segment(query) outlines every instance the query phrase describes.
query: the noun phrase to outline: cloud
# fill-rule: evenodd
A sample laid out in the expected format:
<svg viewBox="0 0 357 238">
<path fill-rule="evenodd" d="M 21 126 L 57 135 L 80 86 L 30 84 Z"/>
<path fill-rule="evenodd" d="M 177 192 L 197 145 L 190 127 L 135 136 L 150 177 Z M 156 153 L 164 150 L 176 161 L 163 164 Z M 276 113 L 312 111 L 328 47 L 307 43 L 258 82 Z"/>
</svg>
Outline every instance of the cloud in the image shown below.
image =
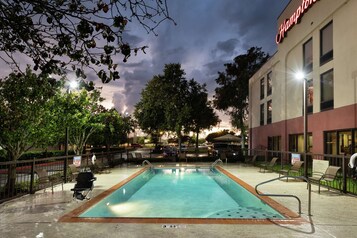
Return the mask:
<svg viewBox="0 0 357 238">
<path fill-rule="evenodd" d="M 170 16 L 177 22 L 176 26 L 170 21 L 165 21 L 155 30 L 157 35 L 149 34 L 139 26 L 134 24 L 128 24 L 128 29 L 124 32 L 123 41 L 130 43 L 132 47 L 147 46 L 146 54 L 139 52 L 137 56 L 132 55 L 127 63 L 123 63 L 123 56 L 119 55 L 114 59 L 118 64 L 119 73 L 121 78 L 108 84 L 103 85 L 94 72 L 90 72 L 87 79 L 95 82 L 97 87 L 103 86 L 102 96 L 106 98 L 105 103 L 108 106 L 114 105 L 121 114 L 127 111 L 132 114 L 135 105 L 140 99 L 140 93 L 150 79 L 155 75 L 163 73 L 164 64 L 175 63 L 180 63 L 185 71 L 187 80 L 193 78 L 201 84 L 205 83 L 211 98 L 216 86 L 215 80 L 218 76 L 218 71 L 224 71 L 224 64 L 232 61 L 234 57 L 245 52 L 252 46 L 262 47 L 262 50 L 271 54 L 276 51 L 275 36 L 277 24 L 276 19 L 290 0 L 269 1 L 265 0 L 226 0 L 222 1 L 212 0 L 187 0 L 173 1 L 167 0 Z M 4 70 L 7 66 L 1 65 Z"/>
</svg>

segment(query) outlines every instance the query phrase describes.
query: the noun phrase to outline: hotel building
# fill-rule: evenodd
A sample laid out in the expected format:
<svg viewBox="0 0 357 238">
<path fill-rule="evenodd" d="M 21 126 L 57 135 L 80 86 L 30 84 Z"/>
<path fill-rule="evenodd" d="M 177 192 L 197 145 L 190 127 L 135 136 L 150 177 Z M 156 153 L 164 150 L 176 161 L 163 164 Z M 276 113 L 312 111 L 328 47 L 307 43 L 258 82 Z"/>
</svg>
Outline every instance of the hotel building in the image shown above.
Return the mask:
<svg viewBox="0 0 357 238">
<path fill-rule="evenodd" d="M 260 70 L 249 80 L 249 149 L 264 149 L 297 152 L 304 152 L 304 105 L 303 80 L 296 79 L 296 73 L 304 72 L 307 88 L 307 101 L 308 135 L 308 145 L 307 150 L 312 153 L 323 154 L 349 154 L 357 152 L 357 10 L 357 0 L 291 0 L 278 18 L 276 38 L 278 50 Z"/>
</svg>

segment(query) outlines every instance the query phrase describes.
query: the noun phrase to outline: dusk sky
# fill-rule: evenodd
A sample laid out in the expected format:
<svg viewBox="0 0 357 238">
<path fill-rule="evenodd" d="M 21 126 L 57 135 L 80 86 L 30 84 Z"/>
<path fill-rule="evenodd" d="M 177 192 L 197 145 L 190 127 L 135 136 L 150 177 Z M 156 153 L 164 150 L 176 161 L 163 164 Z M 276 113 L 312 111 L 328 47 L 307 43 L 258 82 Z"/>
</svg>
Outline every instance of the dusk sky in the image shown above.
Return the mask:
<svg viewBox="0 0 357 238">
<path fill-rule="evenodd" d="M 128 112 L 130 115 L 134 110 L 134 106 L 140 99 L 140 93 L 150 79 L 155 75 L 163 73 L 164 64 L 175 63 L 180 63 L 186 74 L 186 79 L 194 79 L 200 83 L 206 83 L 211 98 L 217 85 L 214 80 L 218 77 L 218 71 L 224 71 L 224 64 L 232 61 L 234 57 L 245 53 L 252 46 L 262 47 L 263 51 L 272 55 L 276 51 L 275 36 L 277 29 L 277 18 L 290 0 L 167 0 L 169 7 L 170 16 L 174 19 L 177 25 L 169 21 L 163 22 L 156 30 L 157 36 L 151 33 L 147 34 L 138 24 L 129 24 L 124 39 L 133 46 L 149 46 L 145 54 L 141 53 L 136 56 L 131 56 L 127 63 L 123 63 L 121 54 L 117 59 L 120 64 L 119 70 L 121 78 L 108 84 L 103 85 L 92 71 L 87 78 L 96 82 L 96 86 L 103 86 L 102 96 L 106 98 L 104 105 L 108 107 L 115 106 L 120 113 Z M 227 126 L 229 121 L 225 118 L 221 118 L 223 121 L 220 126 Z M 5 69 L 2 73 L 10 73 Z"/>
</svg>

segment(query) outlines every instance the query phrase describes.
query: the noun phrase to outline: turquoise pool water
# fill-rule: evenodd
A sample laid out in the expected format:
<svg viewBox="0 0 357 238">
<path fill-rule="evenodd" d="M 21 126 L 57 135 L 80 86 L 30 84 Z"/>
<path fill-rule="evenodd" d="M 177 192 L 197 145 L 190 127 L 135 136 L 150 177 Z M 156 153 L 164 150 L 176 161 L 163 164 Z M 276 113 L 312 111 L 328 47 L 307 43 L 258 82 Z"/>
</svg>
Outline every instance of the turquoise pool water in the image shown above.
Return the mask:
<svg viewBox="0 0 357 238">
<path fill-rule="evenodd" d="M 231 179 L 217 170 L 206 169 L 186 168 L 158 169 L 154 168 L 146 171 L 135 178 L 96 204 L 80 215 L 81 218 L 91 217 L 95 218 L 110 217 L 163 218 L 248 218 L 264 219 L 266 218 L 279 219 L 284 219 L 284 217 L 272 208 Z"/>
</svg>

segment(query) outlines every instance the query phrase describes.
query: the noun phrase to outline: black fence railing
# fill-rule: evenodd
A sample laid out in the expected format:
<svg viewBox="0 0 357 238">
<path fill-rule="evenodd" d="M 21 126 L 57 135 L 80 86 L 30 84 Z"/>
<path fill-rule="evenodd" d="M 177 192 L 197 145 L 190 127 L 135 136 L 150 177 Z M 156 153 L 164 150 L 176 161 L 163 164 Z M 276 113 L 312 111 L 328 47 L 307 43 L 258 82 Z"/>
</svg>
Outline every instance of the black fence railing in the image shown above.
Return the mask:
<svg viewBox="0 0 357 238">
<path fill-rule="evenodd" d="M 56 180 L 59 183 L 67 183 L 71 178 L 71 171 L 68 166 L 79 161 L 73 161 L 79 157 L 71 155 L 72 156 L 66 156 L 54 157 L 39 159 L 25 160 L 4 162 L 0 162 L 0 203 L 15 197 L 21 196 L 25 194 L 33 193 L 41 189 L 48 187 L 53 186 L 52 182 Z M 122 163 L 126 157 L 124 152 L 110 152 L 106 153 L 95 153 L 96 160 L 102 164 L 113 167 Z M 80 156 L 80 163 L 78 163 L 78 170 L 86 170 L 91 168 L 93 162 L 91 162 L 93 154 L 84 154 Z M 49 178 L 41 179 L 40 178 L 43 174 L 38 171 L 45 171 L 46 175 Z M 45 181 L 47 184 L 40 184 Z"/>
<path fill-rule="evenodd" d="M 276 171 L 289 168 L 291 166 L 294 159 L 304 161 L 304 166 L 300 174 L 308 177 L 312 175 L 313 167 L 313 160 L 321 160 L 328 161 L 328 165 L 333 166 L 337 166 L 341 168 L 338 174 L 338 179 L 332 183 L 331 187 L 345 193 L 349 193 L 357 195 L 357 181 L 353 173 L 353 169 L 348 167 L 350 156 L 342 155 L 321 154 L 303 153 L 281 151 L 265 150 L 248 150 L 247 155 L 252 156 L 257 155 L 256 163 L 257 165 L 268 162 L 274 157 L 279 157 L 277 164 L 275 165 Z"/>
<path fill-rule="evenodd" d="M 45 170 L 48 177 L 57 181 L 66 183 L 72 179 L 71 172 L 69 165 L 77 162 L 75 156 L 66 156 L 27 160 L 3 162 L 0 162 L 0 203 L 21 195 L 34 193 L 39 190 L 51 186 L 50 182 L 42 186 L 37 170 Z M 305 175 L 305 169 L 309 177 L 313 170 L 313 160 L 325 160 L 330 165 L 342 167 L 340 168 L 338 181 L 333 183 L 332 187 L 346 193 L 357 194 L 357 183 L 352 170 L 348 167 L 349 157 L 343 155 L 309 154 L 267 150 L 249 150 L 242 154 L 251 157 L 257 155 L 256 165 L 269 162 L 274 157 L 278 157 L 274 171 L 290 168 L 292 159 L 299 159 L 303 161 L 307 161 L 307 167 L 301 171 L 301 175 Z M 151 162 L 180 162 L 180 158 L 172 156 L 170 157 L 165 157 L 160 154 L 153 154 L 151 150 L 147 151 L 138 158 L 134 151 L 122 150 L 122 151 L 103 153 L 95 153 L 97 164 L 105 165 L 105 168 L 118 166 L 123 164 L 130 165 L 141 165 L 142 161 L 147 159 Z M 206 153 L 202 154 L 193 154 L 187 154 L 184 162 L 211 162 L 218 158 Z M 82 154 L 79 170 L 96 169 L 103 169 L 104 167 L 98 167 L 93 168 L 92 161 L 93 154 Z M 228 162 L 235 162 L 238 160 L 228 160 Z"/>
</svg>

